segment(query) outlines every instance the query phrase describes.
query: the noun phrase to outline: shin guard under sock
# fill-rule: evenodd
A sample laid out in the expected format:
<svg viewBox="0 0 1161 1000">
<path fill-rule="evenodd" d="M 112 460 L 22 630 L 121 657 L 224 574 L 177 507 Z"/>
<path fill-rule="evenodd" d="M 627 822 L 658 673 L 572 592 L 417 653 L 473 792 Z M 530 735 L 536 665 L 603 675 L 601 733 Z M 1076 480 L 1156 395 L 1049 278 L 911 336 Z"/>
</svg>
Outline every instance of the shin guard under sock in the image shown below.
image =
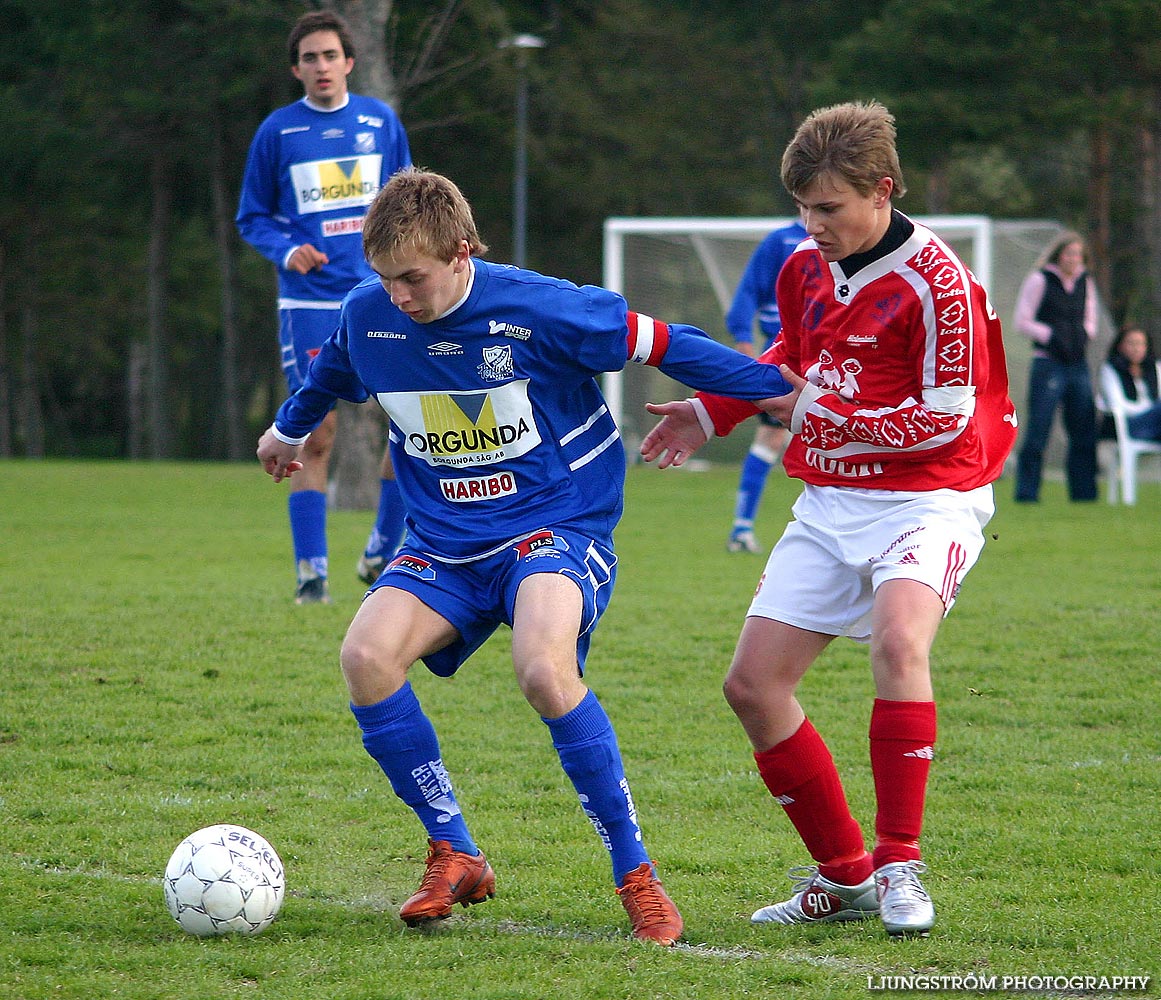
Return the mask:
<svg viewBox="0 0 1161 1000">
<path fill-rule="evenodd" d="M 775 799 L 781 804 L 810 854 L 826 877 L 848 884 L 856 884 L 870 875 L 869 858 L 862 862 L 854 860 L 866 854 L 861 828 L 851 814 L 834 761 L 827 747 L 808 719 L 790 738 L 754 755 L 761 777 Z"/>
<path fill-rule="evenodd" d="M 620 886 L 626 874 L 650 859 L 643 846 L 635 807 L 623 769 L 619 748 L 610 721 L 595 695 L 590 690 L 578 705 L 559 719 L 545 719 L 564 770 L 574 786 L 584 810 L 611 857 L 615 884 Z"/>
<path fill-rule="evenodd" d="M 874 861 L 876 869 L 886 863 L 920 859 L 919 843 L 924 811 L 926 789 L 936 734 L 936 708 L 934 703 L 875 700 L 870 723 L 870 753 L 877 803 Z"/>
<path fill-rule="evenodd" d="M 734 526 L 737 528 L 753 526 L 769 473 L 776 459 L 776 455 L 768 449 L 755 445 L 750 450 L 743 461 L 735 503 Z"/>
<path fill-rule="evenodd" d="M 304 490 L 288 494 L 288 509 L 296 568 L 305 561 L 316 576 L 327 578 L 327 550 L 326 527 L 327 503 L 326 494 L 316 490 Z M 298 582 L 302 582 L 302 573 Z"/>
<path fill-rule="evenodd" d="M 408 681 L 398 692 L 377 703 L 366 706 L 351 705 L 351 709 L 362 731 L 364 747 L 386 774 L 397 796 L 415 812 L 432 840 L 447 840 L 454 849 L 475 856 L 479 851 L 468 831 L 455 797 L 450 778 L 443 764 L 436 734 Z"/>
</svg>

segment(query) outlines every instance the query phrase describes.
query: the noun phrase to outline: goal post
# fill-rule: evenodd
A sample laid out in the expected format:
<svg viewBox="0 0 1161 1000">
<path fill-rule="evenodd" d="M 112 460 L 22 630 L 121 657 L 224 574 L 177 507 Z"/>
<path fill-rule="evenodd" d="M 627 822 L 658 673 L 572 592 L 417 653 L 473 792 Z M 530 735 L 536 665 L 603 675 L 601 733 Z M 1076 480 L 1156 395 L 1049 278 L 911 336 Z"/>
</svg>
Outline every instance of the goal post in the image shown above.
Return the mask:
<svg viewBox="0 0 1161 1000">
<path fill-rule="evenodd" d="M 603 284 L 624 296 L 632 309 L 668 322 L 692 324 L 733 347 L 723 320 L 753 249 L 769 232 L 794 220 L 790 217 L 612 217 L 605 220 L 603 244 Z M 1020 283 L 1048 244 L 1064 229 L 1052 220 L 997 220 L 981 215 L 930 215 L 912 217 L 949 243 L 988 290 L 990 299 L 1005 326 L 1013 398 L 1019 405 L 1024 399 L 1029 351 L 1025 338 L 1011 335 L 1011 319 Z M 630 365 L 622 372 L 607 373 L 602 380 L 605 396 L 624 438 L 629 461 L 635 461 L 640 440 L 653 422 L 643 407 L 646 401 L 659 402 L 686 396 L 689 390 L 653 369 Z M 700 455 L 714 462 L 739 460 L 749 445 L 750 435 L 740 433 L 708 443 Z"/>
</svg>

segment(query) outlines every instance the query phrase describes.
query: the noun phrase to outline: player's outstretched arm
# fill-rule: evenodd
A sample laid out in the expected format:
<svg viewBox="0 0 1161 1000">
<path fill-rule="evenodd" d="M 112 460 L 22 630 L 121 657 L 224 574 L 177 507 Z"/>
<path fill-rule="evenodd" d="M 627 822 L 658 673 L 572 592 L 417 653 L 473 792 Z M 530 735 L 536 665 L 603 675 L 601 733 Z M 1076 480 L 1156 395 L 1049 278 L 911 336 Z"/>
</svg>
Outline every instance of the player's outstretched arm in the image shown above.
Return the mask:
<svg viewBox="0 0 1161 1000">
<path fill-rule="evenodd" d="M 708 440 L 691 402 L 686 399 L 660 404 L 646 403 L 647 411 L 663 418 L 646 436 L 642 442 L 640 452 L 646 462 L 658 461 L 658 468 L 679 467 Z"/>
<path fill-rule="evenodd" d="M 285 443 L 275 436 L 272 428 L 265 431 L 259 441 L 256 453 L 267 474 L 271 475 L 276 483 L 302 469 L 304 464 L 297 460 L 302 445 L 293 445 Z"/>
<path fill-rule="evenodd" d="M 767 399 L 755 401 L 755 405 L 765 412 L 779 420 L 785 427 L 790 428 L 795 407 L 804 388 L 808 384 L 806 380 L 793 371 L 785 364 L 781 364 L 778 369 L 787 383 L 792 387 L 790 392 L 784 395 Z"/>
</svg>

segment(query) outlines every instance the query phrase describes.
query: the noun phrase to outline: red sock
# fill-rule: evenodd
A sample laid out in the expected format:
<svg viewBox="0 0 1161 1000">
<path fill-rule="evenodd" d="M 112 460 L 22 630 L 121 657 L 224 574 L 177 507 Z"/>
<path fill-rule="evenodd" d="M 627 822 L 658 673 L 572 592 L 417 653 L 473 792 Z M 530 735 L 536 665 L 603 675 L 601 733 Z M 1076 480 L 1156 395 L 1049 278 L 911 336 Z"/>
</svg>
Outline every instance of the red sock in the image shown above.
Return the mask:
<svg viewBox="0 0 1161 1000">
<path fill-rule="evenodd" d="M 934 702 L 891 701 L 875 699 L 870 726 L 870 755 L 877 801 L 876 830 L 875 869 L 887 863 L 920 859 L 919 841 L 922 825 L 926 787 L 936 734 L 936 708 Z"/>
<path fill-rule="evenodd" d="M 857 884 L 870 875 L 862 831 L 850 812 L 838 773 L 829 750 L 809 720 L 804 720 L 799 729 L 789 738 L 754 756 L 762 779 L 771 793 L 782 806 L 823 875 L 843 884 Z"/>
</svg>

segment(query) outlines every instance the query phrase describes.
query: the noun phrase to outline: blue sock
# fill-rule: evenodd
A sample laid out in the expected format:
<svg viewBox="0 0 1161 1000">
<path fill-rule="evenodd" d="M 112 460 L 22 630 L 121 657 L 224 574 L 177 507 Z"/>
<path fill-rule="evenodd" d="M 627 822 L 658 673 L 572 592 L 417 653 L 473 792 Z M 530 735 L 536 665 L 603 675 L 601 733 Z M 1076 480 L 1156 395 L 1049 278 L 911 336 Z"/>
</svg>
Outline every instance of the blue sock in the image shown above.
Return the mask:
<svg viewBox="0 0 1161 1000">
<path fill-rule="evenodd" d="M 736 501 L 734 527 L 738 529 L 745 528 L 752 528 L 762 496 L 767 478 L 774 460 L 768 449 L 755 447 L 751 449 L 743 462 Z"/>
<path fill-rule="evenodd" d="M 403 521 L 405 509 L 396 480 L 383 478 L 380 481 L 380 495 L 376 522 L 368 539 L 364 554 L 368 557 L 392 555 L 400 543 L 403 532 Z"/>
<path fill-rule="evenodd" d="M 288 494 L 288 507 L 296 567 L 305 561 L 318 576 L 325 578 L 327 574 L 327 547 L 326 532 L 327 498 L 322 491 L 304 490 Z"/>
<path fill-rule="evenodd" d="M 399 691 L 378 703 L 366 706 L 351 705 L 351 709 L 362 731 L 364 747 L 386 774 L 397 796 L 416 813 L 431 839 L 448 841 L 454 850 L 475 856 L 480 852 L 468 832 L 441 757 L 437 736 L 410 685 L 407 681 Z"/>
<path fill-rule="evenodd" d="M 563 768 L 577 792 L 584 810 L 611 856 L 615 884 L 619 886 L 627 874 L 650 859 L 643 846 L 636 810 L 623 769 L 619 748 L 610 721 L 595 695 L 590 690 L 578 706 L 557 720 L 543 719 L 549 729 Z"/>
</svg>

